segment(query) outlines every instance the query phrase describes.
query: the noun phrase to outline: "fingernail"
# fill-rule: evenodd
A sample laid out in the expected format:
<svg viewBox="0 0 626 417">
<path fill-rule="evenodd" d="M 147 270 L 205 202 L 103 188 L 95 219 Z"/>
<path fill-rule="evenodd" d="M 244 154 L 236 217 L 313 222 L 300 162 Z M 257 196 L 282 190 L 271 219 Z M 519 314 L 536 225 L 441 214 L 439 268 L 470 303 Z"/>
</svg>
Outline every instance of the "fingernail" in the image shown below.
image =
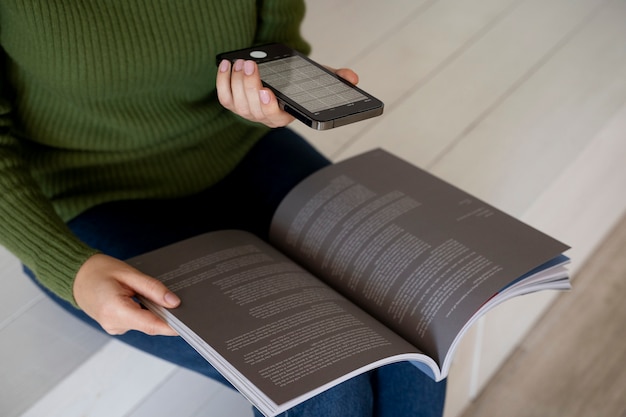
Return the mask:
<svg viewBox="0 0 626 417">
<path fill-rule="evenodd" d="M 222 62 L 220 64 L 219 71 L 223 73 L 228 71 L 230 64 L 231 63 L 227 60 L 222 60 Z"/>
<path fill-rule="evenodd" d="M 179 297 L 175 294 L 171 292 L 167 292 L 164 297 L 165 302 L 169 305 L 172 306 L 177 306 L 180 302 L 181 301 Z"/>
<path fill-rule="evenodd" d="M 254 72 L 254 65 L 253 61 L 245 61 L 244 66 L 244 73 L 247 75 L 252 75 Z"/>
<path fill-rule="evenodd" d="M 236 61 L 235 60 L 234 69 L 236 71 L 240 71 L 243 69 L 244 65 L 244 61 L 240 59 Z"/>
<path fill-rule="evenodd" d="M 259 90 L 259 94 L 261 102 L 264 104 L 269 104 L 270 100 L 270 96 L 268 91 L 261 89 L 263 90 Z"/>
</svg>

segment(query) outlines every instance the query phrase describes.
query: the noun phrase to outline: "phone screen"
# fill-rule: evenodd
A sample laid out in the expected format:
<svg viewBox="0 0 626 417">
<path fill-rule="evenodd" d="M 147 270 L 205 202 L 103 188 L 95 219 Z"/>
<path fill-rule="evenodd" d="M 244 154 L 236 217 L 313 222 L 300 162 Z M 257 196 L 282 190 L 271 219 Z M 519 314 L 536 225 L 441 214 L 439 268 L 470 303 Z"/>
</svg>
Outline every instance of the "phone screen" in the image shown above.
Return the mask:
<svg viewBox="0 0 626 417">
<path fill-rule="evenodd" d="M 261 77 L 265 83 L 287 96 L 310 112 L 314 113 L 363 100 L 368 100 L 367 96 L 343 83 L 321 69 L 311 64 L 300 56 L 292 56 L 272 61 L 262 62 L 258 64 Z"/>
</svg>

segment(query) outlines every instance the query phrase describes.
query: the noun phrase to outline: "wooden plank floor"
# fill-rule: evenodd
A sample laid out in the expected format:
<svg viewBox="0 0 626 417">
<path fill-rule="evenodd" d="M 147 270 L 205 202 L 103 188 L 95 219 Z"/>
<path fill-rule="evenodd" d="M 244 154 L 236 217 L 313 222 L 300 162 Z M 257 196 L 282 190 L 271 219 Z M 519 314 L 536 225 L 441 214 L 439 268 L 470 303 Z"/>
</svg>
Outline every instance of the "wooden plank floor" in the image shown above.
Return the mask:
<svg viewBox="0 0 626 417">
<path fill-rule="evenodd" d="M 626 221 L 625 216 L 613 232 L 574 278 L 574 291 L 562 294 L 481 394 L 466 410 L 462 417 L 493 417 L 497 416 L 518 417 L 626 417 L 626 332 L 623 327 L 626 321 Z"/>
</svg>

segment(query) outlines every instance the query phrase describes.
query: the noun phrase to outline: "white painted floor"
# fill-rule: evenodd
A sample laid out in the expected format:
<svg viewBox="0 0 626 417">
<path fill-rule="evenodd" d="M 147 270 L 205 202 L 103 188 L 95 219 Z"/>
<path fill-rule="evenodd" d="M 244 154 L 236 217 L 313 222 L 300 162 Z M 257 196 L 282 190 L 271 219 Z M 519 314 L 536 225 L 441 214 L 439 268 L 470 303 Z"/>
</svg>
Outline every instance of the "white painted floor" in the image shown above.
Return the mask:
<svg viewBox="0 0 626 417">
<path fill-rule="evenodd" d="M 626 5 L 625 0 L 309 0 L 304 32 L 313 45 L 313 57 L 327 66 L 355 68 L 361 78 L 360 85 L 386 103 L 383 117 L 325 132 L 316 132 L 298 124 L 293 126 L 334 161 L 381 146 L 572 245 L 573 271 L 577 271 L 626 209 L 626 163 Z M 63 314 L 22 277 L 18 261 L 0 248 L 0 275 L 6 292 L 0 295 L 0 414 L 5 417 L 145 417 L 182 417 L 251 416 L 250 408 L 238 394 L 200 377 L 111 341 Z M 532 298 L 517 310 L 502 309 L 497 317 L 487 318 L 465 343 L 452 370 L 446 417 L 454 417 L 477 395 L 551 299 Z"/>
</svg>

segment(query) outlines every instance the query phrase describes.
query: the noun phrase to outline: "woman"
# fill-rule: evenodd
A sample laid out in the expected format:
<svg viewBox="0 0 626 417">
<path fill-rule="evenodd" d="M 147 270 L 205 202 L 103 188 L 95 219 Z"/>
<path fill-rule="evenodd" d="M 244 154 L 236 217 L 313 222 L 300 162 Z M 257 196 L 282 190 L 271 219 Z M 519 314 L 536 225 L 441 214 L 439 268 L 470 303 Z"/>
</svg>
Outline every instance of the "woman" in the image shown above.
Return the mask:
<svg viewBox="0 0 626 417">
<path fill-rule="evenodd" d="M 273 209 L 294 184 L 329 162 L 293 132 L 284 128 L 293 118 L 280 110 L 272 92 L 262 87 L 255 63 L 248 61 L 213 63 L 217 53 L 269 42 L 283 42 L 307 54 L 309 47 L 298 31 L 304 12 L 303 0 L 221 1 L 114 0 L 103 2 L 84 0 L 5 0 L 0 3 L 1 84 L 0 109 L 0 242 L 22 260 L 26 270 L 56 302 L 81 319 L 143 350 L 216 379 L 223 379 L 161 320 L 133 300 L 139 294 L 169 309 L 182 302 L 159 281 L 128 266 L 123 259 L 205 231 L 234 227 L 248 229 L 265 238 Z M 289 415 L 441 415 L 446 384 L 435 384 L 409 365 L 392 365 L 347 382 L 289 411 Z M 359 80 L 354 72 L 345 68 L 336 72 L 355 84 Z"/>
</svg>

